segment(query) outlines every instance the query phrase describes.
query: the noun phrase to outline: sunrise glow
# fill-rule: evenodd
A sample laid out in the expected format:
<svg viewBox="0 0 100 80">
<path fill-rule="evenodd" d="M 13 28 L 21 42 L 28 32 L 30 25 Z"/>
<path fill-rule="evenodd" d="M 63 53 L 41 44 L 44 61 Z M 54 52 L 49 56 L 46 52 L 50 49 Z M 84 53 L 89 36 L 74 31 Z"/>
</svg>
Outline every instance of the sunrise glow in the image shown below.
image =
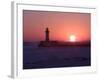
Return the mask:
<svg viewBox="0 0 100 80">
<path fill-rule="evenodd" d="M 70 35 L 69 39 L 71 42 L 75 42 L 76 40 L 76 36 L 74 35 Z"/>
<path fill-rule="evenodd" d="M 89 13 L 82 13 L 66 12 L 46 11 L 40 11 L 24 10 L 23 13 L 23 39 L 25 42 L 29 42 L 44 41 L 45 39 L 45 29 L 48 28 L 49 30 L 49 37 L 52 42 L 52 40 L 61 41 L 68 41 L 72 42 L 79 41 L 86 41 L 90 40 L 90 34 L 91 36 L 90 31 L 91 29 L 90 28 L 91 24 L 90 23 L 91 20 L 90 15 Z"/>
</svg>

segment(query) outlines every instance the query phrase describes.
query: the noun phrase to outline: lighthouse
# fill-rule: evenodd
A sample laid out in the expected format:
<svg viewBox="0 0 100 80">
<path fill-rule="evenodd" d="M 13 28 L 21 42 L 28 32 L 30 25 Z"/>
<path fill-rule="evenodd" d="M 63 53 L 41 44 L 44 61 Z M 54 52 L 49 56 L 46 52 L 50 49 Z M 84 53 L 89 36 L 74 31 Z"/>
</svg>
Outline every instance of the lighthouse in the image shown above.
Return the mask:
<svg viewBox="0 0 100 80">
<path fill-rule="evenodd" d="M 46 28 L 45 33 L 45 41 L 49 41 L 49 30 L 50 29 Z"/>
</svg>

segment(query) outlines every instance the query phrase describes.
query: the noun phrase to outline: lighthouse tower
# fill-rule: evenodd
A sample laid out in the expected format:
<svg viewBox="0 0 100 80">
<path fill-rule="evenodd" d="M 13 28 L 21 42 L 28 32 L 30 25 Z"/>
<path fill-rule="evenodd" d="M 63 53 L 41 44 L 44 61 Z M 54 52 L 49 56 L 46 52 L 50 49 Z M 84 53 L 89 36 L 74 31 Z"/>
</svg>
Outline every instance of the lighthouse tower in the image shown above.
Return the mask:
<svg viewBox="0 0 100 80">
<path fill-rule="evenodd" d="M 49 41 L 49 30 L 50 29 L 46 28 L 45 33 L 45 41 Z"/>
</svg>

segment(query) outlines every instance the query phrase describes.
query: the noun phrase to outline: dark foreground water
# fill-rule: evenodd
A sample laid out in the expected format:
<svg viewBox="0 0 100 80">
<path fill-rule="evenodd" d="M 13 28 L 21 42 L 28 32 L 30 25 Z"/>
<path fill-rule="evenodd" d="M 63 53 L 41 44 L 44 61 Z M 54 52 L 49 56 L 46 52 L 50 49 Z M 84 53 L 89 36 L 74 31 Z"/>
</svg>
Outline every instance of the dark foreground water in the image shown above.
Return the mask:
<svg viewBox="0 0 100 80">
<path fill-rule="evenodd" d="M 40 47 L 36 46 L 39 44 L 37 43 L 23 43 L 23 69 L 33 69 L 46 68 L 50 68 L 65 67 L 74 67 L 85 66 L 89 66 L 91 65 L 90 48 L 89 46 L 85 46 L 71 47 L 72 46 L 66 47 Z"/>
</svg>

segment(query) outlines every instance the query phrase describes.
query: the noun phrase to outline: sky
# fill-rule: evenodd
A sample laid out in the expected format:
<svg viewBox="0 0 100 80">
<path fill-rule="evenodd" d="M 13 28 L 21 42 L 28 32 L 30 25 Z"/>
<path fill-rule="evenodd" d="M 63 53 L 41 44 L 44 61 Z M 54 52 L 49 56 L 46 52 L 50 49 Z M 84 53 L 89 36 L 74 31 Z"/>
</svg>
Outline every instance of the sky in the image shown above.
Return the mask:
<svg viewBox="0 0 100 80">
<path fill-rule="evenodd" d="M 68 12 L 64 12 L 48 11 L 41 11 L 27 10 L 23 10 L 23 40 L 26 42 L 43 41 L 45 40 L 45 30 L 48 26 L 48 28 L 50 32 L 49 31 L 50 40 L 65 41 L 69 41 L 70 36 L 73 35 L 75 36 L 77 42 L 78 41 L 86 41 L 90 40 L 91 36 L 91 14 L 89 13 L 84 13 Z"/>
</svg>

